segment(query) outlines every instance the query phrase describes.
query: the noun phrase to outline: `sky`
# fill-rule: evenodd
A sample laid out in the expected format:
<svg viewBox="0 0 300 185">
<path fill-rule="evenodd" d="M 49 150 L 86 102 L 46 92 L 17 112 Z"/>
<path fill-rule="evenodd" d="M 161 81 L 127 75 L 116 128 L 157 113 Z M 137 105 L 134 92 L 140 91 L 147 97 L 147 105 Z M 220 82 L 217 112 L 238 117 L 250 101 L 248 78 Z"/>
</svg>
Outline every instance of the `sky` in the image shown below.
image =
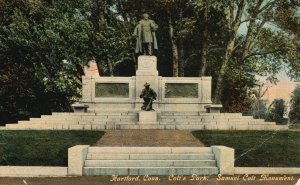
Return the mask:
<svg viewBox="0 0 300 185">
<path fill-rule="evenodd" d="M 277 75 L 279 82 L 275 85 L 270 85 L 268 90 L 263 98 L 264 99 L 269 100 L 269 104 L 270 103 L 275 99 L 281 98 L 285 100 L 287 102 L 290 100 L 292 93 L 298 83 L 299 85 L 299 82 L 295 82 L 290 79 L 286 74 L 284 70 Z"/>
</svg>

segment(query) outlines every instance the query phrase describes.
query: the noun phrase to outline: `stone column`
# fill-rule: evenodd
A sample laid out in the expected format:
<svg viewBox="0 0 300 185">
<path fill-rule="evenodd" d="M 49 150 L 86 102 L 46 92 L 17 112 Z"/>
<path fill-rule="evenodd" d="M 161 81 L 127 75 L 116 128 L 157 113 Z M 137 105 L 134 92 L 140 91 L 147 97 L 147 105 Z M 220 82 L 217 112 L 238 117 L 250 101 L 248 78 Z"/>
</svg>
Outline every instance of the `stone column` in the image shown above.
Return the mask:
<svg viewBox="0 0 300 185">
<path fill-rule="evenodd" d="M 220 174 L 225 175 L 233 175 L 234 173 L 234 160 L 235 162 L 234 154 L 234 150 L 235 149 L 224 146 L 211 146 L 217 162 L 217 165 L 220 171 L 219 172 Z"/>
<path fill-rule="evenodd" d="M 207 104 L 211 104 L 212 103 L 211 98 L 211 85 L 212 87 L 211 82 L 212 78 L 210 77 L 201 77 L 201 84 L 202 82 L 201 90 L 202 92 L 201 103 Z"/>
<path fill-rule="evenodd" d="M 95 85 L 93 84 L 92 83 L 92 77 L 82 76 L 82 102 L 92 102 L 92 85 Z"/>
<path fill-rule="evenodd" d="M 89 145 L 77 145 L 68 149 L 68 176 L 82 176 L 83 174 L 83 170 L 84 164 L 88 151 L 88 149 Z"/>
</svg>

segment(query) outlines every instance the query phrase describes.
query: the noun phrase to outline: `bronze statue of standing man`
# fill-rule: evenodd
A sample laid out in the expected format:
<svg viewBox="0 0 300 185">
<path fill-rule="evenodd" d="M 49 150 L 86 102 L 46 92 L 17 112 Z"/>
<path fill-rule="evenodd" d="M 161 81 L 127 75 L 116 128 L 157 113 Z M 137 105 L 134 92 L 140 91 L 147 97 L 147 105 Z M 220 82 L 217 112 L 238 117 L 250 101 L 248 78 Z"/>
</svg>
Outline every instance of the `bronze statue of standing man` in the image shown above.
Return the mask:
<svg viewBox="0 0 300 185">
<path fill-rule="evenodd" d="M 143 16 L 143 19 L 139 21 L 139 23 L 135 28 L 134 32 L 134 36 L 136 36 L 136 47 L 135 52 L 137 53 L 141 53 L 144 55 L 153 55 L 153 53 L 154 49 L 158 49 L 157 44 L 157 42 L 155 32 L 156 31 L 158 27 L 156 23 L 153 20 L 149 19 L 149 14 L 145 13 L 141 16 Z"/>
</svg>

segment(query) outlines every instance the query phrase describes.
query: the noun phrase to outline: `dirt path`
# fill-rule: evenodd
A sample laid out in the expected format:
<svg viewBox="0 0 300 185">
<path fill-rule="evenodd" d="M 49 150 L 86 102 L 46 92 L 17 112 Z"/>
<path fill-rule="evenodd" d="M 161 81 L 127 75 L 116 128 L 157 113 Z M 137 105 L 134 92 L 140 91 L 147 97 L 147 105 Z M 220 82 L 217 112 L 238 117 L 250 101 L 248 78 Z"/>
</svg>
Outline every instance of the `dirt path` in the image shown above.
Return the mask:
<svg viewBox="0 0 300 185">
<path fill-rule="evenodd" d="M 227 180 L 219 181 L 216 176 L 206 176 L 208 179 L 200 181 L 200 178 L 198 179 L 199 181 L 192 181 L 192 176 L 185 176 L 186 178 L 184 181 L 182 176 L 178 181 L 171 181 L 168 176 L 150 176 L 150 177 L 154 177 L 152 181 L 144 181 L 144 176 L 140 176 L 140 181 L 136 182 L 112 182 L 112 176 L 83 177 L 76 177 L 54 178 L 0 178 L 0 185 L 200 185 L 259 185 L 295 185 L 300 176 L 298 175 L 285 175 L 294 178 L 290 181 L 259 181 L 260 176 L 258 174 L 256 180 L 244 181 L 243 179 L 243 175 L 240 175 L 239 180 Z M 158 177 L 160 181 L 155 181 L 157 177 Z M 274 176 L 283 176 L 281 175 L 271 175 Z M 239 175 L 235 175 L 236 178 Z M 199 176 L 200 177 L 204 176 Z"/>
<path fill-rule="evenodd" d="M 94 145 L 99 146 L 167 146 L 172 147 L 189 146 L 203 146 L 205 145 L 195 138 L 189 131 L 173 130 L 112 130 L 110 131 L 106 131 L 105 135 Z"/>
</svg>

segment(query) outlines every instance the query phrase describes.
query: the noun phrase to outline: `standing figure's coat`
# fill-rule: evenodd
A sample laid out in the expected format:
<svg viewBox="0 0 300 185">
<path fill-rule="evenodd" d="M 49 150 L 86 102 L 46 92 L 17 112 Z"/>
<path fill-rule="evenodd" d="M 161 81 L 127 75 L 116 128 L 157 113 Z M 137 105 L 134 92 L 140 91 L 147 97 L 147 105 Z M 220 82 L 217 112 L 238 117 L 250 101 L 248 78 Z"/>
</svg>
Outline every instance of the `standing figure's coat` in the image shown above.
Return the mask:
<svg viewBox="0 0 300 185">
<path fill-rule="evenodd" d="M 147 51 L 144 51 L 149 49 L 147 48 L 145 49 L 145 45 L 144 47 L 143 44 L 147 44 L 150 46 L 146 46 L 147 47 L 151 47 L 150 52 L 152 52 L 151 49 L 158 49 L 156 36 L 155 31 L 156 31 L 158 27 L 153 20 L 147 19 L 142 19 L 136 27 L 135 26 L 134 32 L 134 36 L 136 36 L 136 47 L 135 52 L 137 53 L 141 53 L 146 54 Z M 152 55 L 152 53 L 149 54 Z"/>
</svg>

